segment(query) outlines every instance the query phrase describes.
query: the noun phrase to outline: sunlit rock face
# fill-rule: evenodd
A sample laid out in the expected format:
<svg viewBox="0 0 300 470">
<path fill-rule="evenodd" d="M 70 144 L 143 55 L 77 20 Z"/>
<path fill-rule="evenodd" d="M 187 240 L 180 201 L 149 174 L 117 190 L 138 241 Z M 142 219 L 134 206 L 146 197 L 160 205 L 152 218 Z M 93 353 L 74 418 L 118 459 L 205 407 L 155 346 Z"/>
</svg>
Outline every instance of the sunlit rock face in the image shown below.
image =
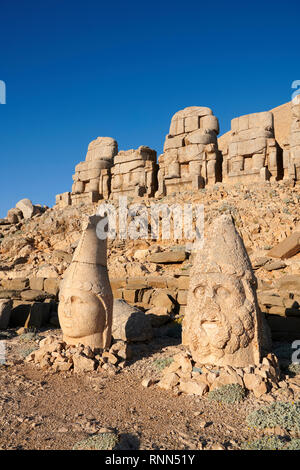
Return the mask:
<svg viewBox="0 0 300 470">
<path fill-rule="evenodd" d="M 74 345 L 81 344 L 100 349 L 109 348 L 111 341 L 113 297 L 107 271 L 106 240 L 100 240 L 97 236 L 97 225 L 102 219 L 98 216 L 90 216 L 88 220 L 70 266 L 66 272 L 61 285 L 58 311 L 60 324 L 63 332 L 65 343 Z"/>
<path fill-rule="evenodd" d="M 236 230 L 231 216 L 223 215 L 213 222 L 208 233 L 205 233 L 203 248 L 196 254 L 191 274 L 187 308 L 183 324 L 183 342 L 190 350 L 194 360 L 200 363 L 218 365 L 229 365 L 243 367 L 260 362 L 261 351 L 262 321 L 256 298 L 256 279 L 253 273 L 250 261 L 242 240 Z"/>
</svg>

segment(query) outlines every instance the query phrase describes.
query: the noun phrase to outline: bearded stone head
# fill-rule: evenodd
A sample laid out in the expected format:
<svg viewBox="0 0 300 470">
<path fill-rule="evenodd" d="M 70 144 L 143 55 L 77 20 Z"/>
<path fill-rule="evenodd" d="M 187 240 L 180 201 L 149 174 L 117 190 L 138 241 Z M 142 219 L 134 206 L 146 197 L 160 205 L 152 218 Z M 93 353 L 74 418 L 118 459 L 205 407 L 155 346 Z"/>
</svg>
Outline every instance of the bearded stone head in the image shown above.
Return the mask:
<svg viewBox="0 0 300 470">
<path fill-rule="evenodd" d="M 242 367 L 259 362 L 260 356 L 260 348 L 258 330 L 260 326 L 260 312 L 257 304 L 256 291 L 256 280 L 252 270 L 250 261 L 242 240 L 236 230 L 231 216 L 224 215 L 214 221 L 205 237 L 204 247 L 195 255 L 193 268 L 191 273 L 187 309 L 183 324 L 183 343 L 190 348 L 193 358 L 196 362 L 217 365 L 229 365 Z"/>
</svg>

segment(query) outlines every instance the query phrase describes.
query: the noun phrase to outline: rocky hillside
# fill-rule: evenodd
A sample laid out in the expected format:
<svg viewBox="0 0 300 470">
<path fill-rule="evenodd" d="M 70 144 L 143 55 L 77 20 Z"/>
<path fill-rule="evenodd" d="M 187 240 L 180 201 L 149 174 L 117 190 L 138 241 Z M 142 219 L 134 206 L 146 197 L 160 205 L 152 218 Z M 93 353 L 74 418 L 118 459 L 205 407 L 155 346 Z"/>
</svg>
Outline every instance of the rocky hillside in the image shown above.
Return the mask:
<svg viewBox="0 0 300 470">
<path fill-rule="evenodd" d="M 283 260 L 271 257 L 271 249 L 291 234 L 300 221 L 299 206 L 299 188 L 283 182 L 258 184 L 246 187 L 242 185 L 230 186 L 219 184 L 210 189 L 202 189 L 198 193 L 184 192 L 158 200 L 165 204 L 181 203 L 204 204 L 205 229 L 220 214 L 231 213 L 249 254 L 258 279 L 259 300 L 262 310 L 266 312 L 275 337 L 295 335 L 300 329 L 300 285 L 299 281 L 300 267 L 300 253 Z M 0 226 L 0 298 L 13 299 L 14 324 L 21 324 L 28 315 L 28 310 L 22 311 L 23 307 L 30 308 L 33 302 L 56 302 L 60 280 L 69 264 L 80 237 L 82 223 L 85 215 L 95 213 L 97 204 L 90 204 L 59 209 L 55 207 L 14 224 L 2 219 Z M 153 324 L 157 326 L 177 316 L 182 317 L 185 312 L 189 282 L 189 272 L 193 259 L 187 240 L 121 240 L 117 238 L 108 242 L 108 262 L 109 274 L 115 298 L 121 298 L 153 314 Z M 153 199 L 140 200 L 149 208 Z M 49 317 L 48 306 L 45 319 Z M 157 314 L 162 315 L 158 320 Z"/>
</svg>

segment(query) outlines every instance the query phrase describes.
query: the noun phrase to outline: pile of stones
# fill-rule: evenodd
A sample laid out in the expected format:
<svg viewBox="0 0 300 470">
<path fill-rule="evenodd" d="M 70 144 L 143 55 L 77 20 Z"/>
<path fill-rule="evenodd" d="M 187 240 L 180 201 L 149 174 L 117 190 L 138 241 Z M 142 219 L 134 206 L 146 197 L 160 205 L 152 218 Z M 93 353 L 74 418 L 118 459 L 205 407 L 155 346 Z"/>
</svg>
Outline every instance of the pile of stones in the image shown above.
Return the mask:
<svg viewBox="0 0 300 470">
<path fill-rule="evenodd" d="M 180 352 L 173 357 L 173 361 L 168 367 L 164 369 L 162 377 L 158 384 L 159 387 L 166 390 L 171 390 L 176 394 L 183 393 L 202 396 L 208 392 L 229 384 L 238 384 L 243 388 L 254 393 L 255 397 L 258 398 L 269 392 L 274 388 L 278 388 L 278 384 L 281 380 L 281 373 L 277 358 L 274 354 L 271 353 L 264 357 L 260 365 L 251 365 L 244 368 L 240 368 L 228 366 L 220 367 L 205 365 L 194 362 L 191 356 L 188 352 Z M 151 383 L 147 383 L 148 387 Z"/>
<path fill-rule="evenodd" d="M 73 371 L 77 373 L 98 371 L 96 372 L 106 372 L 111 375 L 115 374 L 119 371 L 124 368 L 126 362 L 131 356 L 131 349 L 124 341 L 118 341 L 113 344 L 109 350 L 92 349 L 88 346 L 80 344 L 75 346 L 67 345 L 63 340 L 52 335 L 40 340 L 39 349 L 32 352 L 26 357 L 26 362 L 34 364 L 43 370 L 50 370 L 53 372 L 62 372 Z"/>
</svg>

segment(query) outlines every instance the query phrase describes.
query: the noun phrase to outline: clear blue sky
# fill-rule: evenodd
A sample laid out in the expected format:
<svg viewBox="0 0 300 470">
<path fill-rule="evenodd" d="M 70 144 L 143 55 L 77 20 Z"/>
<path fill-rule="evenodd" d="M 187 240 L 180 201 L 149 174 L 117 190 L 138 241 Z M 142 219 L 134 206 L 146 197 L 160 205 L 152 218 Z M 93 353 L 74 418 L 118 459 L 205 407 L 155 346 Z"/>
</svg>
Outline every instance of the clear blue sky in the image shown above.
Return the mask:
<svg viewBox="0 0 300 470">
<path fill-rule="evenodd" d="M 75 164 L 84 159 L 89 141 L 99 136 L 110 136 L 117 139 L 121 150 L 147 145 L 161 152 L 165 135 L 168 131 L 171 116 L 181 108 L 194 105 L 211 107 L 220 120 L 221 134 L 229 130 L 231 118 L 243 114 L 270 109 L 291 99 L 291 82 L 300 78 L 299 0 L 283 2 L 265 0 L 244 2 L 224 1 L 155 1 L 147 2 L 84 0 L 0 0 L 0 80 L 5 80 L 7 87 L 7 105 L 0 105 L 0 153 L 1 157 L 0 218 L 22 198 L 28 197 L 35 203 L 54 205 L 56 194 L 70 190 Z"/>
</svg>

